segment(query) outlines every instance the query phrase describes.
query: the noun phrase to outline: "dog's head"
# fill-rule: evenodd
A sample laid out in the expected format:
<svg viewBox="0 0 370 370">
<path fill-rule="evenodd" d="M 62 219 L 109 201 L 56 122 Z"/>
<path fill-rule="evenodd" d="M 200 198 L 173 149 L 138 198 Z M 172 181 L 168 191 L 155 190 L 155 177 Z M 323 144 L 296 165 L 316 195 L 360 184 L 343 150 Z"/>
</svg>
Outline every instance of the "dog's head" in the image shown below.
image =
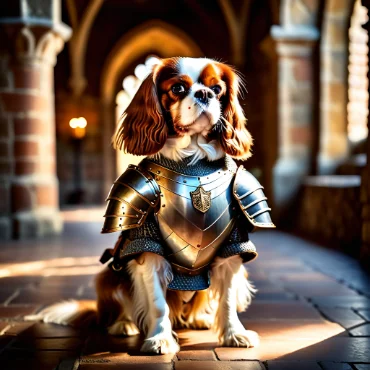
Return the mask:
<svg viewBox="0 0 370 370">
<path fill-rule="evenodd" d="M 163 60 L 155 66 L 151 74 L 144 80 L 129 106 L 124 113 L 122 123 L 118 128 L 113 141 L 116 148 L 123 149 L 129 153 L 137 155 L 153 155 L 158 153 L 164 146 L 168 138 L 181 138 L 197 134 L 205 137 L 207 141 L 215 140 L 225 153 L 235 158 L 244 159 L 249 158 L 252 139 L 246 128 L 246 119 L 238 100 L 238 96 L 240 89 L 240 79 L 234 70 L 227 65 L 210 59 L 202 58 L 169 58 Z"/>
</svg>

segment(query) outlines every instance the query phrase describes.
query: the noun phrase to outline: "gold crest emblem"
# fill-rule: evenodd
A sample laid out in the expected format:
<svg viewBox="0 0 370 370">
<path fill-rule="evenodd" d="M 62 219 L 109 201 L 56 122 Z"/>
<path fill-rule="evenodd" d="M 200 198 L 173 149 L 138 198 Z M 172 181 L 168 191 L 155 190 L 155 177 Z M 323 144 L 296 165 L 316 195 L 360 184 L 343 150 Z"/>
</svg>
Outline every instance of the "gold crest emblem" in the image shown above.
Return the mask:
<svg viewBox="0 0 370 370">
<path fill-rule="evenodd" d="M 195 191 L 191 192 L 190 191 L 193 207 L 203 213 L 206 213 L 209 209 L 211 205 L 211 191 L 205 191 L 202 186 L 199 186 Z"/>
</svg>

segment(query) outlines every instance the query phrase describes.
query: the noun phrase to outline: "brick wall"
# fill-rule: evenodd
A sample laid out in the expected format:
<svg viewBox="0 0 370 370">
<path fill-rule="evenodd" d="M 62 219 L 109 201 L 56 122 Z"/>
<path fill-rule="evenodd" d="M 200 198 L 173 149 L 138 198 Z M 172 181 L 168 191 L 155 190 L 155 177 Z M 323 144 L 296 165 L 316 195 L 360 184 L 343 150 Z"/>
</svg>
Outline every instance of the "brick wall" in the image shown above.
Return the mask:
<svg viewBox="0 0 370 370">
<path fill-rule="evenodd" d="M 58 183 L 56 179 L 54 105 L 53 76 L 54 60 L 49 58 L 56 40 L 53 35 L 46 30 L 39 30 L 36 34 L 32 29 L 15 27 L 9 35 L 9 41 L 15 41 L 15 48 L 2 49 L 0 56 L 0 177 L 1 194 L 0 215 L 0 234 L 1 238 L 39 236 L 60 231 L 61 227 L 61 221 L 58 211 Z M 38 48 L 38 43 L 51 43 L 47 54 L 43 54 L 42 48 Z"/>
</svg>

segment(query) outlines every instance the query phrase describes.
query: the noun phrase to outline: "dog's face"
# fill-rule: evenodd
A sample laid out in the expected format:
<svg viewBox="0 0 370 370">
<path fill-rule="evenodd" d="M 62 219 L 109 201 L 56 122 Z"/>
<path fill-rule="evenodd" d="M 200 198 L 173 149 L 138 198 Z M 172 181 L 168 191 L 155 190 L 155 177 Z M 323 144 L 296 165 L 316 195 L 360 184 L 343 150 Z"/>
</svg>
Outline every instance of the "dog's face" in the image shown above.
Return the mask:
<svg viewBox="0 0 370 370">
<path fill-rule="evenodd" d="M 125 111 L 123 122 L 116 132 L 114 143 L 117 148 L 136 155 L 152 155 L 158 153 L 164 145 L 168 137 L 180 137 L 200 134 L 210 140 L 216 139 L 225 153 L 235 158 L 244 159 L 249 158 L 252 139 L 246 128 L 246 120 L 238 100 L 238 95 L 240 88 L 240 79 L 232 68 L 222 63 L 204 58 L 167 58 L 154 67 L 153 71 L 143 82 L 131 103 Z"/>
<path fill-rule="evenodd" d="M 207 135 L 220 120 L 222 107 L 220 99 L 227 93 L 227 89 L 226 82 L 222 79 L 223 71 L 220 67 L 206 59 L 199 59 L 181 58 L 175 66 L 171 64 L 162 66 L 162 73 L 166 72 L 169 76 L 163 75 L 158 88 L 161 104 L 165 111 L 170 113 L 173 131 L 179 136 L 190 135 L 197 133 L 201 133 Z"/>
</svg>

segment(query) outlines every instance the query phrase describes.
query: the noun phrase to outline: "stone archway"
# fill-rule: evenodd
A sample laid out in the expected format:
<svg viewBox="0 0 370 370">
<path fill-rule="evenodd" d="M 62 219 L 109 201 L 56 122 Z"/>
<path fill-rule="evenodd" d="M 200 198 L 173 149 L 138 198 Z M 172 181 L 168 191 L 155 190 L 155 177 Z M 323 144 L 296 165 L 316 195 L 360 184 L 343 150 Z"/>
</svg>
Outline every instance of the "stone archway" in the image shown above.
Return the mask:
<svg viewBox="0 0 370 370">
<path fill-rule="evenodd" d="M 111 138 L 114 132 L 115 124 L 115 111 L 114 107 L 115 103 L 117 81 L 125 70 L 133 63 L 141 57 L 144 57 L 150 53 L 155 53 L 161 57 L 184 56 L 195 57 L 202 56 L 202 52 L 196 43 L 185 33 L 176 27 L 158 20 L 154 20 L 145 23 L 133 29 L 121 38 L 116 44 L 108 56 L 102 70 L 101 81 L 102 121 L 104 127 L 103 141 L 104 161 L 104 196 L 108 192 L 113 180 L 115 176 L 115 163 L 114 152 L 111 146 Z"/>
</svg>

